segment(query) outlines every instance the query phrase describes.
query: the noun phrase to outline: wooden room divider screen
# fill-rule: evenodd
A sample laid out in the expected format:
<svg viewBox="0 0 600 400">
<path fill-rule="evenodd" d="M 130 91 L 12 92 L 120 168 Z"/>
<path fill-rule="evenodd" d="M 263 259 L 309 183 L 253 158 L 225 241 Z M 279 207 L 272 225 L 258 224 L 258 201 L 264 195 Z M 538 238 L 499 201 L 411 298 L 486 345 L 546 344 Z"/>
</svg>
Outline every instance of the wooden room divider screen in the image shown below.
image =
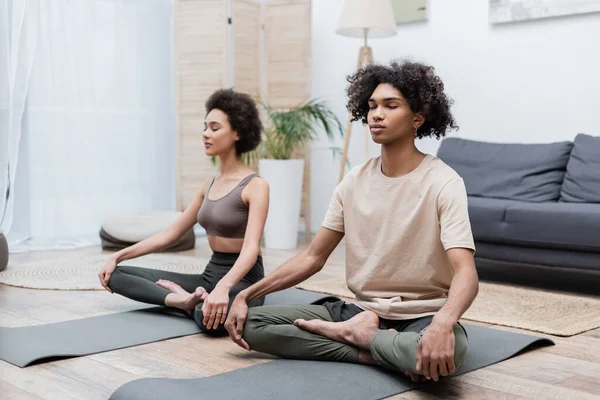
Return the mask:
<svg viewBox="0 0 600 400">
<path fill-rule="evenodd" d="M 206 179 L 212 177 L 217 171 L 204 152 L 202 140 L 203 122 L 205 115 L 205 101 L 216 89 L 229 87 L 246 92 L 257 98 L 261 97 L 274 108 L 288 109 L 310 98 L 311 19 L 310 0 L 272 0 L 264 3 L 259 0 L 175 0 L 174 5 L 174 55 L 176 110 L 176 174 L 177 208 L 183 211 Z M 310 236 L 310 155 L 307 149 L 299 149 L 297 156 L 306 158 L 301 216 L 304 220 L 305 232 Z"/>
</svg>

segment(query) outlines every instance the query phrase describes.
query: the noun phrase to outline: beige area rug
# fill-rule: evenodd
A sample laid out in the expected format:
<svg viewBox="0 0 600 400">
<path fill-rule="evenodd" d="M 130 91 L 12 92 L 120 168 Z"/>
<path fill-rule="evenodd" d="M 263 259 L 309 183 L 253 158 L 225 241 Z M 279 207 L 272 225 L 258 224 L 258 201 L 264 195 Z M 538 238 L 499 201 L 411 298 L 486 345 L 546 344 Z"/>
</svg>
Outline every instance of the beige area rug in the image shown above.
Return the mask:
<svg viewBox="0 0 600 400">
<path fill-rule="evenodd" d="M 464 315 L 462 319 L 517 328 L 559 336 L 570 336 L 600 327 L 600 297 L 557 292 L 505 285 L 481 282 L 478 296 L 468 311 Z M 37 289 L 66 290 L 103 290 L 97 276 L 99 270 L 108 259 L 110 253 L 85 253 L 40 260 L 21 262 L 10 262 L 6 270 L 0 272 L 0 283 L 13 286 Z M 195 256 L 172 253 L 157 253 L 125 261 L 120 264 L 185 273 L 202 273 L 209 257 Z M 343 279 L 319 274 L 296 286 L 302 289 L 334 295 L 350 300 L 355 296 L 349 291 Z"/>
<path fill-rule="evenodd" d="M 53 259 L 9 263 L 6 269 L 0 273 L 0 282 L 6 285 L 36 289 L 71 290 L 104 290 L 99 281 L 98 276 L 99 271 L 109 258 L 111 254 L 81 254 L 65 257 L 61 256 Z M 120 265 L 129 265 L 182 273 L 200 274 L 209 260 L 199 257 L 179 255 L 172 253 L 155 253 L 122 262 Z"/>
<path fill-rule="evenodd" d="M 600 327 L 600 296 L 581 295 L 499 284 L 480 282 L 479 294 L 469 309 L 464 315 L 462 319 L 517 328 L 559 336 L 571 336 Z M 319 280 L 314 277 L 298 286 L 299 288 L 349 298 L 355 298 L 342 279 L 333 279 Z"/>
</svg>

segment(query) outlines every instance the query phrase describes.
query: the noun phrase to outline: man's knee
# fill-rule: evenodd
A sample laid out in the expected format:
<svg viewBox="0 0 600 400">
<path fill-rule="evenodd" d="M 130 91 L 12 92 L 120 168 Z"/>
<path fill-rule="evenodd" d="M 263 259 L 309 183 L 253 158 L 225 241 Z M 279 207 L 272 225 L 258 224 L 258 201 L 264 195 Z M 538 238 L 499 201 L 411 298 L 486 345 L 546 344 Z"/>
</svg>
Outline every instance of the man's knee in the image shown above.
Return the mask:
<svg viewBox="0 0 600 400">
<path fill-rule="evenodd" d="M 466 359 L 468 344 L 468 340 L 465 332 L 462 327 L 457 324 L 453 328 L 455 339 L 455 343 L 454 362 L 457 371 Z"/>
<path fill-rule="evenodd" d="M 392 331 L 382 330 L 375 335 L 371 344 L 371 354 L 376 361 L 381 365 L 387 368 L 394 369 L 398 369 L 413 373 L 419 373 L 416 370 L 416 359 L 419 336 L 419 332 L 404 332 L 400 333 Z"/>
<path fill-rule="evenodd" d="M 388 331 L 381 331 L 375 336 L 371 345 L 371 352 L 373 357 L 382 365 L 391 368 L 396 368 L 416 374 L 423 374 L 422 371 L 416 371 L 416 356 L 418 352 L 418 345 L 420 340 L 426 329 L 420 332 L 410 332 L 396 333 Z M 454 363 L 457 371 L 465 361 L 467 352 L 467 338 L 465 332 L 462 327 L 456 324 L 453 330 L 455 338 Z"/>
<path fill-rule="evenodd" d="M 251 348 L 260 347 L 261 343 L 265 341 L 265 328 L 267 324 L 265 311 L 263 306 L 258 306 L 249 308 L 247 318 L 244 325 L 242 337 L 248 343 Z"/>
<path fill-rule="evenodd" d="M 454 360 L 455 372 L 462 366 L 466 358 L 468 345 L 468 342 L 466 334 L 463 328 L 459 324 L 454 324 L 453 331 L 455 340 L 454 351 Z M 421 372 L 418 373 L 422 374 Z"/>
</svg>

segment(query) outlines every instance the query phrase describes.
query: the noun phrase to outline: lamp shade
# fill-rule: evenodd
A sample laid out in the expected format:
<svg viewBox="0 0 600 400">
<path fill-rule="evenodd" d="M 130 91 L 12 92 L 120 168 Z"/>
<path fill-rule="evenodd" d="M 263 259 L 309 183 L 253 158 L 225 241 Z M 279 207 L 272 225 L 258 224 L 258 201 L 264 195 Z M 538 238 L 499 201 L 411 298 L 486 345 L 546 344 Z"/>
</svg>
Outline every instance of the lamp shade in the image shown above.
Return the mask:
<svg viewBox="0 0 600 400">
<path fill-rule="evenodd" d="M 390 0 L 345 0 L 341 14 L 338 23 L 336 33 L 344 36 L 359 37 L 365 37 L 365 28 L 369 38 L 378 38 L 394 36 L 397 30 L 393 7 Z"/>
</svg>

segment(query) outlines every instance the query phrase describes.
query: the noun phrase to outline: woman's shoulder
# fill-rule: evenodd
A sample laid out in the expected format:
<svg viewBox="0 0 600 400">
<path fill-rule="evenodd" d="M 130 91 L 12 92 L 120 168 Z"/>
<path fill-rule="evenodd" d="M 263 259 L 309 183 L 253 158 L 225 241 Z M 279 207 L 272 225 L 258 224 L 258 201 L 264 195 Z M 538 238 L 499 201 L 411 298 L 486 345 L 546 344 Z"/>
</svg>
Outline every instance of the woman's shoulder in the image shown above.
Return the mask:
<svg viewBox="0 0 600 400">
<path fill-rule="evenodd" d="M 218 175 L 214 175 L 205 179 L 204 180 L 199 190 L 199 193 L 203 196 L 206 194 L 210 186 L 212 186 L 213 183 L 216 179 Z"/>
<path fill-rule="evenodd" d="M 247 183 L 246 188 L 251 188 L 251 190 L 255 189 L 256 190 L 261 190 L 268 189 L 269 185 L 267 181 L 257 173 L 253 173 L 253 174 L 248 176 L 246 179 L 248 179 Z"/>
<path fill-rule="evenodd" d="M 267 181 L 257 173 L 252 174 L 247 176 L 246 178 L 248 181 L 243 189 L 242 194 L 242 198 L 246 201 L 253 199 L 251 198 L 269 196 L 269 185 Z"/>
</svg>

